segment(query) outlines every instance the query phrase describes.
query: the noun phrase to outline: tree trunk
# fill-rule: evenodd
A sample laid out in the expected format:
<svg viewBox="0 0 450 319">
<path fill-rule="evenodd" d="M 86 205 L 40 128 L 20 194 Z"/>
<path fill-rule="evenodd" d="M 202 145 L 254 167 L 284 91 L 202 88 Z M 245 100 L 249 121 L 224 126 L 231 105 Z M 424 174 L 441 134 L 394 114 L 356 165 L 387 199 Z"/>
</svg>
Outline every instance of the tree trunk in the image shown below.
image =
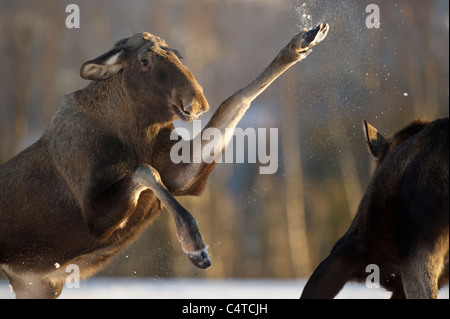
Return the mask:
<svg viewBox="0 0 450 319">
<path fill-rule="evenodd" d="M 304 184 L 302 170 L 301 147 L 299 138 L 299 124 L 297 120 L 298 116 L 297 111 L 298 103 L 291 91 L 283 101 L 281 108 L 281 123 L 283 123 L 281 130 L 283 159 L 283 163 L 285 170 L 285 203 L 287 226 L 287 231 L 291 262 L 296 279 L 310 274 L 311 270 L 311 266 L 309 248 L 307 237 L 305 216 L 304 193 Z M 291 87 L 297 87 L 295 77 L 288 73 L 281 78 L 281 86 L 289 91 Z"/>
</svg>

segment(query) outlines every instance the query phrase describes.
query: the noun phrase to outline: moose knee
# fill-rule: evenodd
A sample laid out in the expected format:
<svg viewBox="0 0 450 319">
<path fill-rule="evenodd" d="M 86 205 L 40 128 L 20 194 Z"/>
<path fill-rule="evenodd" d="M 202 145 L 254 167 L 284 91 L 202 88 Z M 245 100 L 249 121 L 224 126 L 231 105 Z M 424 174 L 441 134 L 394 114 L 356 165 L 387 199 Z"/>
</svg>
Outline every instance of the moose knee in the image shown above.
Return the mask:
<svg viewBox="0 0 450 319">
<path fill-rule="evenodd" d="M 143 164 L 145 165 L 140 165 L 135 168 L 133 178 L 136 182 L 142 186 L 153 186 L 158 184 L 161 182 L 161 178 L 159 172 L 151 166 L 149 165 Z"/>
</svg>

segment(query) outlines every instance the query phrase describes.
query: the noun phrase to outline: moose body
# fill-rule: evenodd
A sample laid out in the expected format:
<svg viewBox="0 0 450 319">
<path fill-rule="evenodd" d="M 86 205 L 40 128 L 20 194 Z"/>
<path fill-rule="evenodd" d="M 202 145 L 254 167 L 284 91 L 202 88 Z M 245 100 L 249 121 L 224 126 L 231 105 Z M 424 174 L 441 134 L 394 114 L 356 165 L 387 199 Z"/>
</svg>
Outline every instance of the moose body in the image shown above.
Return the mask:
<svg viewBox="0 0 450 319">
<path fill-rule="evenodd" d="M 449 223 L 449 118 L 436 120 L 432 122 L 417 120 L 395 134 L 392 139 L 386 139 L 373 127 L 365 121 L 366 138 L 370 151 L 377 159 L 377 167 L 352 223 L 345 235 L 337 241 L 327 258 L 321 262 L 309 279 L 300 298 L 334 298 L 348 280 L 355 280 L 365 282 L 373 269 L 365 270 L 371 264 L 378 266 L 380 285 L 393 293 L 391 298 L 436 298 L 438 289 L 448 281 Z"/>
<path fill-rule="evenodd" d="M 119 41 L 110 51 L 83 64 L 79 75 L 93 81 L 84 89 L 68 94 L 40 139 L 0 167 L 0 264 L 18 298 L 54 298 L 60 295 L 67 275 L 64 268 L 71 263 L 79 266 L 81 278 L 86 278 L 100 269 L 158 215 L 164 204 L 173 217 L 177 228 L 177 236 L 184 250 L 195 266 L 203 269 L 210 266 L 207 249 L 194 218 L 176 200 L 172 195 L 199 195 L 216 162 L 186 163 L 173 163 L 170 158 L 170 149 L 177 141 L 170 138 L 176 118 L 190 121 L 209 109 L 201 87 L 190 72 L 180 61 L 179 52 L 168 47 L 164 40 L 144 32 Z M 246 87 L 238 91 L 220 105 L 205 128 L 214 127 L 223 131 L 235 127 L 255 98 L 288 68 L 308 55 L 312 47 L 324 39 L 329 25 L 321 25 L 316 28 L 298 33 L 260 75 Z M 208 145 L 208 141 L 196 143 L 185 141 L 203 148 Z M 226 137 L 220 143 L 223 151 L 228 141 Z"/>
</svg>

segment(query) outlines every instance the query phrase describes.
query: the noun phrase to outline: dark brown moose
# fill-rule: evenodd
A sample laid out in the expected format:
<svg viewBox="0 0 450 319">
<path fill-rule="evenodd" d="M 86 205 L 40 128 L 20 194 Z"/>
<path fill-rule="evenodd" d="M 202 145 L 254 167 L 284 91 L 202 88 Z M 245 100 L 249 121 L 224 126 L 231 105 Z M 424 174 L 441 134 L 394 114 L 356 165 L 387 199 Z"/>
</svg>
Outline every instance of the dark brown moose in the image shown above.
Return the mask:
<svg viewBox="0 0 450 319">
<path fill-rule="evenodd" d="M 187 68 L 181 63 L 178 52 L 168 47 L 165 41 L 148 33 L 140 33 L 118 41 L 110 51 L 82 65 L 80 75 L 92 82 L 84 89 L 68 94 L 40 139 L 32 145 L 0 167 L 0 264 L 18 298 L 57 298 L 61 292 L 68 276 L 67 266 L 77 265 L 82 279 L 95 273 L 142 231 L 160 212 L 163 204 L 173 216 L 177 229 L 177 236 L 190 260 L 199 268 L 208 268 L 211 263 L 195 219 L 174 199 L 173 195 L 199 195 L 216 162 L 186 163 L 173 163 L 170 157 L 171 147 L 179 140 L 171 138 L 174 132 L 173 120 L 180 119 L 190 121 L 209 109 L 201 87 Z M 329 26 L 322 24 L 309 31 L 305 30 L 296 35 L 265 70 L 246 87 L 238 91 L 220 105 L 206 126 L 220 129 L 221 133 L 234 129 L 254 99 L 288 68 L 306 57 L 314 46 L 324 39 Z M 193 147 L 210 147 L 206 140 L 199 143 L 190 142 Z M 220 142 L 223 151 L 228 141 L 226 136 Z"/>
<path fill-rule="evenodd" d="M 448 281 L 449 275 L 448 263 L 449 243 L 449 118 L 443 118 L 432 122 L 417 120 L 395 134 L 392 139 L 386 139 L 373 127 L 364 121 L 367 142 L 371 153 L 377 160 L 377 167 L 352 223 L 345 235 L 337 241 L 328 257 L 320 263 L 309 279 L 300 298 L 334 298 L 348 280 L 356 280 L 372 285 L 377 284 L 392 292 L 392 298 L 436 298 L 438 289 Z"/>
</svg>

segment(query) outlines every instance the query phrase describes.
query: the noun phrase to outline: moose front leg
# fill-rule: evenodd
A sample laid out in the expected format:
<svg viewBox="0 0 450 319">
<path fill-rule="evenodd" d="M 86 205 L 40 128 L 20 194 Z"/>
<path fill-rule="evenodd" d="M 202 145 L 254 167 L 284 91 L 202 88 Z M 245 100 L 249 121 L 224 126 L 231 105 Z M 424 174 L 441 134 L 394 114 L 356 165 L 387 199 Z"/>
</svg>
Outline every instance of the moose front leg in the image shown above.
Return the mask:
<svg viewBox="0 0 450 319">
<path fill-rule="evenodd" d="M 204 242 L 195 219 L 171 194 L 162 182 L 158 171 L 149 165 L 139 165 L 134 171 L 132 178 L 136 186 L 139 193 L 147 189 L 152 190 L 158 198 L 168 209 L 175 221 L 177 232 L 177 237 L 181 244 L 183 250 L 188 256 L 192 263 L 199 268 L 204 269 L 208 268 L 211 264 L 207 251 L 207 247 Z"/>
<path fill-rule="evenodd" d="M 312 47 L 321 42 L 326 36 L 329 28 L 328 24 L 320 24 L 314 29 L 307 31 L 303 31 L 294 36 L 288 44 L 280 52 L 265 70 L 254 80 L 244 88 L 238 91 L 221 104 L 208 123 L 202 133 L 209 128 L 216 128 L 220 130 L 223 136 L 221 148 L 224 150 L 230 141 L 231 135 L 237 124 L 250 106 L 251 102 L 255 99 L 274 81 L 289 68 L 296 63 L 306 58 L 312 51 Z M 193 142 L 193 145 L 201 145 L 202 150 L 206 147 L 211 150 L 208 140 L 201 143 L 197 143 Z"/>
<path fill-rule="evenodd" d="M 254 80 L 248 85 L 235 93 L 222 103 L 199 135 L 192 140 L 177 141 L 182 144 L 186 143 L 188 147 L 180 146 L 191 150 L 191 160 L 189 164 L 180 166 L 176 170 L 166 167 L 173 164 L 166 160 L 158 163 L 158 167 L 165 167 L 159 171 L 166 172 L 163 177 L 166 184 L 175 195 L 196 195 L 202 190 L 215 163 L 222 155 L 231 138 L 237 124 L 241 119 L 253 100 L 284 72 L 291 66 L 305 58 L 312 51 L 312 47 L 321 42 L 326 36 L 329 29 L 328 24 L 320 24 L 315 29 L 303 31 L 294 36 L 291 40 L 280 52 L 265 70 Z M 203 137 L 208 129 L 219 130 L 223 139 L 204 140 Z M 201 154 L 201 161 L 194 159 L 194 154 Z M 172 134 L 169 139 L 174 140 Z M 214 150 L 212 155 L 209 150 Z M 166 143 L 169 138 L 165 138 Z M 178 174 L 181 169 L 182 174 Z"/>
<path fill-rule="evenodd" d="M 217 128 L 224 132 L 225 128 L 230 128 L 234 129 L 254 99 L 258 96 L 274 81 L 289 68 L 296 63 L 306 58 L 312 51 L 312 47 L 321 42 L 326 36 L 329 28 L 328 24 L 320 24 L 314 29 L 307 31 L 303 31 L 294 36 L 291 40 L 280 52 L 265 70 L 254 80 L 244 88 L 236 92 L 222 103 L 212 117 L 204 129 L 212 127 Z M 229 140 L 229 135 L 223 142 L 225 147 Z M 208 143 L 203 142 L 202 148 Z"/>
<path fill-rule="evenodd" d="M 134 211 L 138 202 L 141 193 L 146 190 L 152 190 L 160 201 L 165 205 L 175 221 L 177 232 L 177 237 L 181 244 L 182 248 L 194 265 L 202 269 L 208 268 L 211 264 L 207 251 L 207 247 L 204 243 L 195 218 L 175 199 L 162 182 L 158 171 L 151 166 L 144 164 L 136 167 L 133 171 L 129 172 L 117 181 L 111 184 L 96 195 L 92 201 L 91 208 L 84 213 L 84 217 L 91 232 L 101 240 L 106 240 L 116 230 L 126 225 L 127 220 Z"/>
<path fill-rule="evenodd" d="M 294 64 L 306 58 L 312 51 L 312 47 L 321 42 L 326 37 L 329 28 L 328 24 L 320 24 L 314 29 L 307 31 L 303 31 L 294 36 L 291 40 L 280 52 L 270 64 L 258 77 L 245 87 L 235 93 L 223 102 L 207 124 L 205 128 L 213 127 L 222 130 L 226 128 L 232 128 L 234 129 L 254 99 L 260 95 L 269 85 Z M 224 143 L 229 142 L 226 139 Z"/>
</svg>

